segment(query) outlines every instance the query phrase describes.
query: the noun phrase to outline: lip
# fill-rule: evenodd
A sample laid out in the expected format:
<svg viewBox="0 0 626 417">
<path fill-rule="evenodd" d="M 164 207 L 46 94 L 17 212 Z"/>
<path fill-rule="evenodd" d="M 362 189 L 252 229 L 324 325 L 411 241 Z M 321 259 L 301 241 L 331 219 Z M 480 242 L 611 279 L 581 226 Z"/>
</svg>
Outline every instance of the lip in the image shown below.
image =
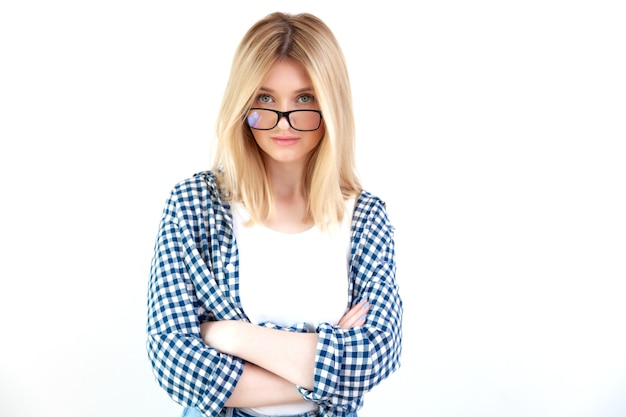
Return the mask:
<svg viewBox="0 0 626 417">
<path fill-rule="evenodd" d="M 275 136 L 271 138 L 274 143 L 280 146 L 289 146 L 294 144 L 298 142 L 299 138 L 298 137 L 288 136 Z"/>
</svg>

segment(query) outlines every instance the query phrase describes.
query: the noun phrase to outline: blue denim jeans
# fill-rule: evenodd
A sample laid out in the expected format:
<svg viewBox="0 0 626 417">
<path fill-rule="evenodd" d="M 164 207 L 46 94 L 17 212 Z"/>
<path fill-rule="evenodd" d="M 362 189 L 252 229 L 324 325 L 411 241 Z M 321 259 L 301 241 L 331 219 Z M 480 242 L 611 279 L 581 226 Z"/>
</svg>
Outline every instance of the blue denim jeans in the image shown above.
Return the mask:
<svg viewBox="0 0 626 417">
<path fill-rule="evenodd" d="M 181 417 L 205 417 L 198 409 L 194 408 L 185 408 Z M 237 409 L 229 409 L 229 412 L 227 412 L 227 417 L 253 417 L 248 414 Z M 317 416 L 317 412 L 313 411 L 302 414 L 300 414 L 285 416 L 271 416 L 274 417 L 313 417 Z M 346 417 L 357 417 L 357 413 L 355 412 Z M 232 414 L 228 413 L 232 410 Z"/>
</svg>

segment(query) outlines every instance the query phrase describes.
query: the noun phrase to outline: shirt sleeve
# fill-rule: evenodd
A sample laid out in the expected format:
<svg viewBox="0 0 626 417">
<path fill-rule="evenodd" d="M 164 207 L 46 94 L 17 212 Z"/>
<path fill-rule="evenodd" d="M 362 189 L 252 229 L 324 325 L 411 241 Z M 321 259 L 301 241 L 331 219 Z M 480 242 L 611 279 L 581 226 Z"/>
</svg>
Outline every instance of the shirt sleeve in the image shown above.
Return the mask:
<svg viewBox="0 0 626 417">
<path fill-rule="evenodd" d="M 148 296 L 147 345 L 148 353 L 156 380 L 174 401 L 186 407 L 196 407 L 208 416 L 218 416 L 232 392 L 243 370 L 243 361 L 206 346 L 200 337 L 199 306 L 191 275 L 199 273 L 196 266 L 191 266 L 189 261 L 190 243 L 179 221 L 184 218 L 179 211 L 175 199 L 171 196 L 166 205 L 160 225 L 150 272 Z"/>
<path fill-rule="evenodd" d="M 349 410 L 357 404 L 362 396 L 399 368 L 402 345 L 402 322 L 403 308 L 395 277 L 396 271 L 393 230 L 388 218 L 383 201 L 373 198 L 374 202 L 365 209 L 355 212 L 355 216 L 361 216 L 363 221 L 357 221 L 356 226 L 358 237 L 352 257 L 351 272 L 354 282 L 353 295 L 361 299 L 368 299 L 370 306 L 365 326 L 345 330 L 339 327 L 328 324 L 323 324 L 318 327 L 319 339 L 316 351 L 314 385 L 312 392 L 299 387 L 304 398 L 337 410 Z"/>
</svg>

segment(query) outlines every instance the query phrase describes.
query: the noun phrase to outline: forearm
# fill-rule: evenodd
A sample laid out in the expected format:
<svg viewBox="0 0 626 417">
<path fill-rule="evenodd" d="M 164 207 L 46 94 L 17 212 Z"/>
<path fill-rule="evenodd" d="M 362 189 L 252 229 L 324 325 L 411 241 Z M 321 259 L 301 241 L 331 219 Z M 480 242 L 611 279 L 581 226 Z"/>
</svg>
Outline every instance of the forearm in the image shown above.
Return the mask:
<svg viewBox="0 0 626 417">
<path fill-rule="evenodd" d="M 240 321 L 220 321 L 211 323 L 208 331 L 204 332 L 204 339 L 206 343 L 224 353 L 239 357 L 283 378 L 295 385 L 309 389 L 313 388 L 315 364 L 315 356 L 318 337 L 317 333 L 298 333 L 267 328 Z"/>
<path fill-rule="evenodd" d="M 294 384 L 281 377 L 251 363 L 246 363 L 242 374 L 240 377 L 234 390 L 226 403 L 227 407 L 256 407 L 280 404 L 300 402 L 305 402 L 301 395 Z"/>
</svg>

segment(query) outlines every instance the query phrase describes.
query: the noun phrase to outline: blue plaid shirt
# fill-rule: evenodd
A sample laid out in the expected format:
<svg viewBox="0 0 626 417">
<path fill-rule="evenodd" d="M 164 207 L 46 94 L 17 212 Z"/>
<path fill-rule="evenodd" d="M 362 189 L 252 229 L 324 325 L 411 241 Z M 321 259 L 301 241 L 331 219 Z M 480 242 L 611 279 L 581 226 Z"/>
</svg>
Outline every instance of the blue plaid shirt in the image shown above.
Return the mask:
<svg viewBox="0 0 626 417">
<path fill-rule="evenodd" d="M 244 361 L 209 347 L 201 340 L 199 324 L 208 320 L 248 320 L 241 306 L 238 279 L 238 251 L 233 232 L 230 206 L 222 200 L 212 172 L 206 170 L 174 186 L 163 211 L 151 266 L 148 293 L 147 350 L 157 382 L 175 401 L 186 407 L 196 407 L 208 416 L 223 416 L 225 404 L 243 371 Z M 351 254 L 349 272 L 349 298 L 351 304 L 360 299 L 367 299 L 371 305 L 365 326 L 345 330 L 337 326 L 322 323 L 316 330 L 319 336 L 316 352 L 313 390 L 298 388 L 303 398 L 319 404 L 319 416 L 343 416 L 361 407 L 363 395 L 400 367 L 403 309 L 395 277 L 396 269 L 392 226 L 389 222 L 383 201 L 364 191 L 356 201 L 351 230 Z M 295 324 L 289 331 L 306 331 L 306 325 Z"/>
</svg>

